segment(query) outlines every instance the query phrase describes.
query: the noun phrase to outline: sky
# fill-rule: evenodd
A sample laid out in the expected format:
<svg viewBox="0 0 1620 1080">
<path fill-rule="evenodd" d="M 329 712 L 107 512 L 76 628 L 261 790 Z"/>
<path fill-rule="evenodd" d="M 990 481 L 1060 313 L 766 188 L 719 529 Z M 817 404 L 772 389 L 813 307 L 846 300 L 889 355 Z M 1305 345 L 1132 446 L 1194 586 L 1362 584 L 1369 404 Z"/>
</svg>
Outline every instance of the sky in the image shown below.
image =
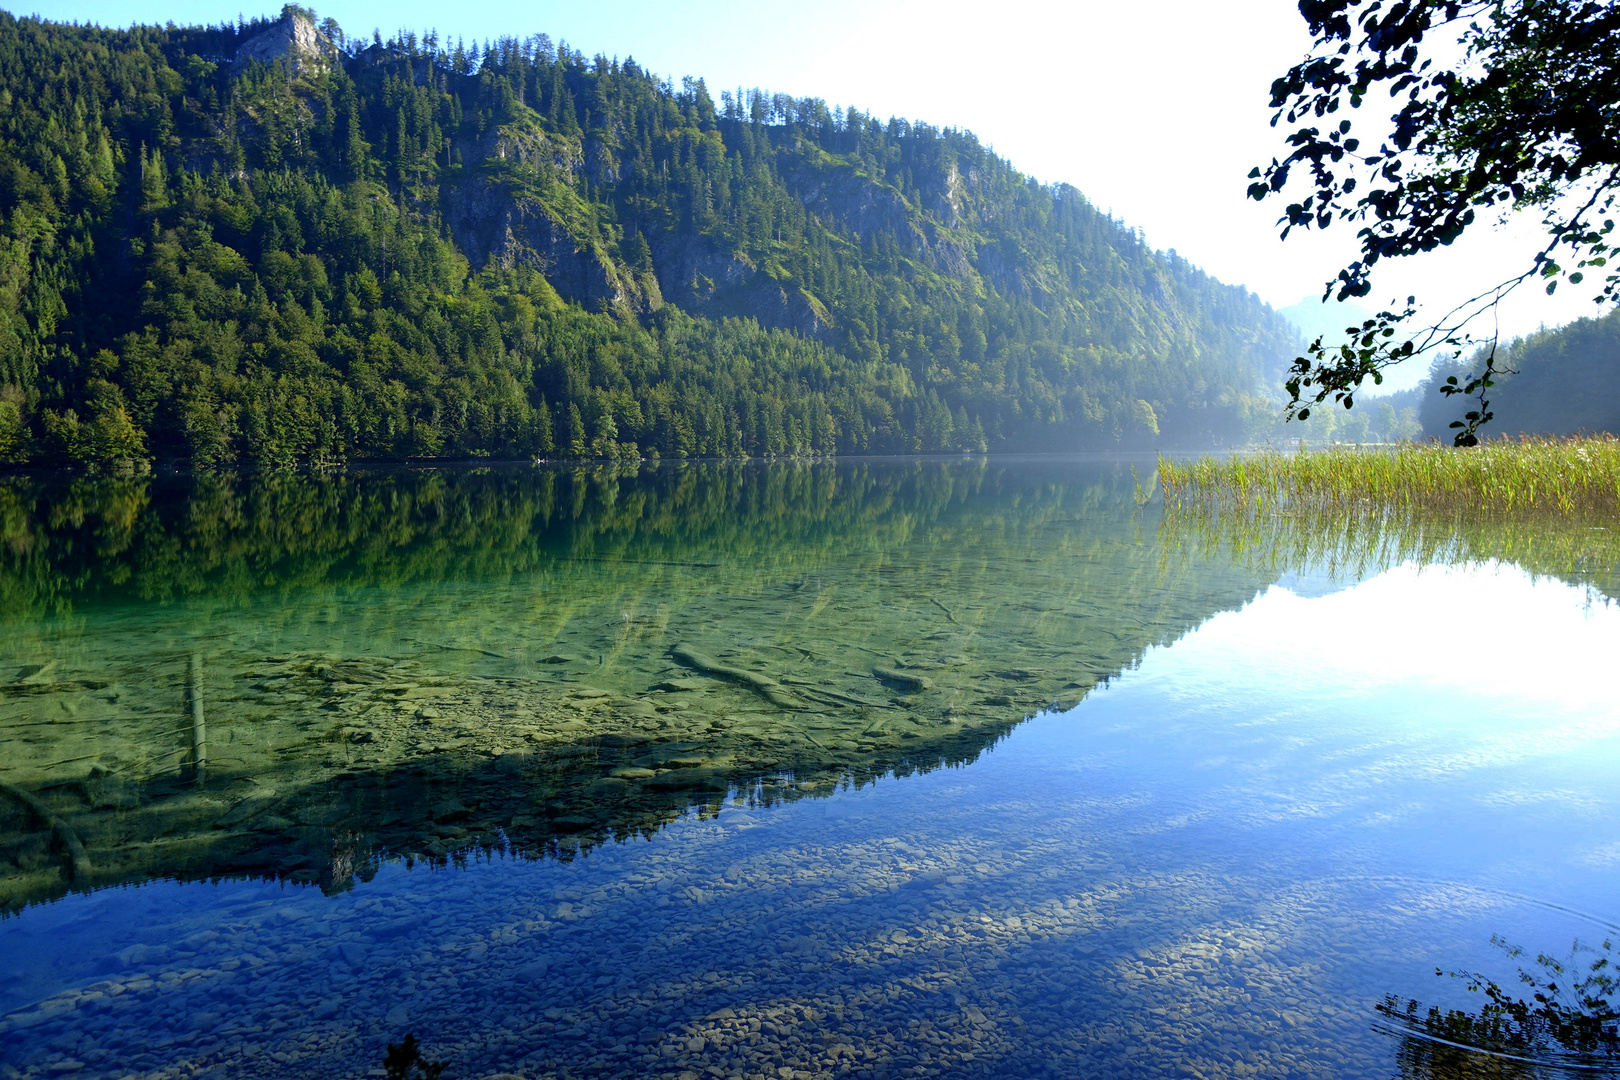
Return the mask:
<svg viewBox="0 0 1620 1080">
<path fill-rule="evenodd" d="M 716 98 L 721 90 L 754 87 L 973 132 L 1022 171 L 1046 183 L 1067 182 L 1160 248 L 1173 249 L 1225 282 L 1245 285 L 1274 307 L 1320 296 L 1325 283 L 1354 256 L 1353 229 L 1343 225 L 1278 240 L 1279 203 L 1246 200 L 1247 171 L 1281 153 L 1282 135 L 1270 126 L 1269 83 L 1304 55 L 1310 41 L 1292 0 L 1164 0 L 1124 4 L 1111 0 L 1011 0 L 973 5 L 921 0 L 822 0 L 815 4 L 768 4 L 753 0 L 678 0 L 517 4 L 480 0 L 445 5 L 416 0 L 331 0 L 313 5 L 319 17 L 334 17 L 351 37 L 406 28 L 473 40 L 544 33 L 586 53 L 630 58 L 659 75 L 702 77 Z M 1384 263 L 1364 304 L 1378 308 L 1413 293 L 1438 311 L 1524 269 L 1537 247 L 1539 220 L 1521 217 L 1430 255 Z M 278 12 L 280 0 L 245 9 L 239 0 L 0 0 L 14 13 L 117 27 L 137 22 L 215 23 Z M 1533 283 L 1500 306 L 1499 327 L 1508 337 L 1599 313 L 1586 290 L 1545 297 Z M 1415 382 L 1422 372 L 1407 371 L 1393 385 Z"/>
</svg>

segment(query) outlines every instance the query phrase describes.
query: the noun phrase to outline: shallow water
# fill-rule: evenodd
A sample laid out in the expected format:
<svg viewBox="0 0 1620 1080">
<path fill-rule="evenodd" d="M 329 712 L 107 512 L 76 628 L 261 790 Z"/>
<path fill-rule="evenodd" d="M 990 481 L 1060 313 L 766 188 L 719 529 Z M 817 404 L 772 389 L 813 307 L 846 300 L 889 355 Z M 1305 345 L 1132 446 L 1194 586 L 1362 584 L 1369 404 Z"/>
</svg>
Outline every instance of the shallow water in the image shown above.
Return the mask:
<svg viewBox="0 0 1620 1080">
<path fill-rule="evenodd" d="M 269 491 L 150 486 L 140 494 L 12 488 L 5 636 L 17 672 L 0 703 L 0 779 L 31 792 L 83 841 L 87 863 L 74 867 L 33 812 L 10 805 L 0 881 L 14 915 L 0 923 L 0 1062 L 27 1075 L 362 1076 L 409 1030 L 457 1076 L 1543 1076 L 1553 1048 L 1514 1058 L 1435 1050 L 1422 1010 L 1479 1007 L 1453 971 L 1477 971 L 1510 990 L 1536 953 L 1600 944 L 1620 919 L 1620 720 L 1611 657 L 1620 654 L 1620 612 L 1588 584 L 1495 564 L 1372 568 L 1362 581 L 1306 566 L 1275 584 L 1249 561 L 1170 542 L 1119 465 L 1037 461 L 681 469 L 638 474 L 381 474 Z"/>
</svg>

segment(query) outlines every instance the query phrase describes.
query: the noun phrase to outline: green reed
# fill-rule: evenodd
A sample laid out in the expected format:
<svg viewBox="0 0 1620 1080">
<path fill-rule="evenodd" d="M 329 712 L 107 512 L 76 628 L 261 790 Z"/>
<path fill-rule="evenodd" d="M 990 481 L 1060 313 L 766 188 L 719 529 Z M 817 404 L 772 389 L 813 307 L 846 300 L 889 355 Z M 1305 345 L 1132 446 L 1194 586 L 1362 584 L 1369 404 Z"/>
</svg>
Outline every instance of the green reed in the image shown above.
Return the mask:
<svg viewBox="0 0 1620 1080">
<path fill-rule="evenodd" d="M 1593 586 L 1610 597 L 1620 595 L 1620 439 L 1608 436 L 1565 439 L 1501 440 L 1468 449 L 1414 443 L 1393 448 L 1272 451 L 1182 463 L 1161 460 L 1157 480 L 1165 504 L 1159 532 L 1167 558 L 1176 552 L 1206 557 L 1221 549 L 1252 570 L 1271 575 L 1312 567 L 1355 578 L 1369 576 L 1402 563 L 1447 564 L 1493 561 L 1514 563 L 1536 573 Z"/>
<path fill-rule="evenodd" d="M 1276 509 L 1297 512 L 1308 510 L 1437 511 L 1457 513 L 1498 513 L 1549 512 L 1612 519 L 1620 514 L 1620 437 L 1606 435 L 1563 438 L 1504 438 L 1465 449 L 1433 443 L 1407 443 L 1387 448 L 1338 447 L 1294 452 L 1271 450 L 1184 462 L 1160 458 L 1157 479 L 1168 508 L 1198 504 L 1250 510 Z"/>
<path fill-rule="evenodd" d="M 1403 564 L 1446 565 L 1487 562 L 1512 563 L 1541 576 L 1592 586 L 1610 597 L 1620 597 L 1620 527 L 1591 515 L 1530 513 L 1488 514 L 1454 513 L 1415 509 L 1357 513 L 1321 506 L 1283 512 L 1202 502 L 1168 505 L 1158 528 L 1162 558 L 1172 565 L 1179 559 L 1208 559 L 1222 552 L 1244 567 L 1267 577 L 1313 569 L 1359 580 Z"/>
</svg>

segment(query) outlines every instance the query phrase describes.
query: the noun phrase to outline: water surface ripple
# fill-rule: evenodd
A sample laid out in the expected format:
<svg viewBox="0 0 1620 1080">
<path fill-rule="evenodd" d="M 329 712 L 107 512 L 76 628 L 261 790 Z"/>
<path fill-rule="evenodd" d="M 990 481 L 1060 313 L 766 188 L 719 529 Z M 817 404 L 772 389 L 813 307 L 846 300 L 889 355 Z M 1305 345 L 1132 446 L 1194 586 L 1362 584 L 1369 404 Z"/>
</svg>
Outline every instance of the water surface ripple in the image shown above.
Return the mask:
<svg viewBox="0 0 1620 1080">
<path fill-rule="evenodd" d="M 1297 565 L 1280 584 L 1262 561 L 1164 534 L 1123 466 L 1103 462 L 979 460 L 558 471 L 495 469 L 254 480 L 10 481 L 0 488 L 0 782 L 0 1068 L 7 1076 L 318 1077 L 379 1075 L 384 1049 L 410 1031 L 452 1077 L 1233 1077 L 1545 1076 L 1613 1071 L 1605 1046 L 1574 1056 L 1532 1024 L 1491 1042 L 1461 971 L 1513 992 L 1538 953 L 1588 963 L 1619 920 L 1620 716 L 1608 658 L 1620 652 L 1620 614 L 1586 581 L 1495 564 L 1373 566 L 1356 575 Z"/>
</svg>

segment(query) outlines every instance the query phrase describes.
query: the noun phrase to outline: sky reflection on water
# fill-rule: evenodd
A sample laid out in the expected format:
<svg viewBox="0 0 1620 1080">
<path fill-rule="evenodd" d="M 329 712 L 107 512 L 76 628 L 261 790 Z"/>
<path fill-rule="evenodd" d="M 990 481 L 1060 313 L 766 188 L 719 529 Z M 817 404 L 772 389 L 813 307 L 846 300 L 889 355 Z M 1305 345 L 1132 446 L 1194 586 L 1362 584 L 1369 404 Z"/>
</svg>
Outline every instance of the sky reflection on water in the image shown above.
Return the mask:
<svg viewBox="0 0 1620 1080">
<path fill-rule="evenodd" d="M 1620 654 L 1620 610 L 1569 584 L 1490 566 L 1395 568 L 1357 585 L 1306 598 L 1276 586 L 1240 610 L 1216 615 L 1069 710 L 1029 720 L 974 763 L 774 807 L 729 804 L 713 817 L 690 814 L 649 839 L 608 845 L 572 862 L 476 859 L 460 869 L 391 866 L 343 895 L 249 884 L 154 885 L 63 899 L 0 924 L 0 954 L 31 973 L 37 996 L 68 986 L 122 992 L 21 1014 L 4 1034 L 9 1058 L 30 1074 L 65 1071 L 274 1076 L 357 1075 L 407 1029 L 460 1075 L 584 1076 L 1391 1076 L 1396 1043 L 1374 1029 L 1374 1007 L 1387 995 L 1465 1006 L 1466 995 L 1435 968 L 1514 977 L 1490 937 L 1556 952 L 1614 931 L 1620 882 L 1620 727 L 1611 658 Z"/>
</svg>

